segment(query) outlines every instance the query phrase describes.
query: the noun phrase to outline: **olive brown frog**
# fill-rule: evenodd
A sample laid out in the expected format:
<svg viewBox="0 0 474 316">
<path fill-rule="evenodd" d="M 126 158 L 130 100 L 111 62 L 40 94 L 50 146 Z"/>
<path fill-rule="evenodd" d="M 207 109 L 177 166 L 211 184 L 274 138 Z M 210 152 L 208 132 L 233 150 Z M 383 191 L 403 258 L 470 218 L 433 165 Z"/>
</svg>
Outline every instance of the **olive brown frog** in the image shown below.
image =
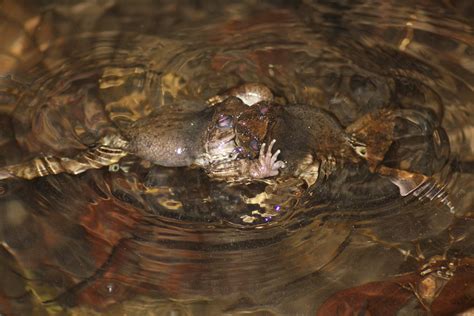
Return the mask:
<svg viewBox="0 0 474 316">
<path fill-rule="evenodd" d="M 323 109 L 303 104 L 281 105 L 274 101 L 272 92 L 264 84 L 246 83 L 208 100 L 209 107 L 200 112 L 159 111 L 132 124 L 118 134 L 109 135 L 99 140 L 96 145 L 72 158 L 58 157 L 39 157 L 27 162 L 0 168 L 0 179 L 15 177 L 28 179 L 62 172 L 77 174 L 87 170 L 115 164 L 125 156 L 131 154 L 165 167 L 196 166 L 203 168 L 209 176 L 232 182 L 266 178 L 280 175 L 301 178 L 311 187 L 319 177 L 327 177 L 336 169 L 347 164 L 367 163 L 370 171 L 386 177 L 399 188 L 401 195 L 407 195 L 430 180 L 429 176 L 384 166 L 382 162 L 393 141 L 396 119 L 401 117 L 410 119 L 410 113 L 405 110 L 382 109 L 365 115 L 344 128 L 333 114 Z M 280 150 L 272 151 L 276 140 L 281 151 L 282 160 L 278 160 Z"/>
<path fill-rule="evenodd" d="M 240 181 L 275 176 L 284 165 L 283 161 L 278 161 L 279 150 L 272 153 L 275 141 L 271 141 L 268 146 L 262 145 L 258 159 L 243 157 L 244 147 L 236 145 L 236 133 L 235 124 L 241 114 L 254 103 L 270 100 L 274 97 L 268 88 L 259 84 L 245 84 L 221 96 L 216 96 L 208 100 L 209 107 L 201 111 L 186 111 L 159 110 L 146 118 L 140 119 L 118 133 L 108 135 L 97 141 L 95 145 L 71 158 L 50 156 L 37 157 L 29 161 L 0 168 L 0 179 L 15 178 L 31 179 L 48 175 L 63 173 L 78 174 L 90 169 L 95 169 L 116 164 L 124 157 L 131 154 L 147 160 L 155 164 L 168 167 L 197 166 L 203 168 L 211 177 L 220 178 L 230 181 Z"/>
<path fill-rule="evenodd" d="M 445 197 L 446 193 L 438 184 L 434 178 L 423 174 L 391 167 L 384 164 L 385 157 L 395 141 L 407 137 L 414 137 L 412 133 L 406 135 L 396 128 L 406 125 L 415 126 L 415 136 L 427 136 L 434 131 L 424 127 L 431 118 L 424 112 L 414 109 L 384 108 L 367 113 L 345 128 L 334 114 L 322 108 L 306 104 L 293 104 L 283 105 L 276 103 L 260 85 L 233 88 L 223 96 L 235 95 L 245 100 L 254 100 L 261 90 L 261 100 L 255 103 L 240 114 L 235 124 L 236 142 L 243 151 L 245 157 L 252 159 L 264 154 L 265 144 L 277 140 L 281 154 L 279 158 L 285 163 L 285 168 L 279 169 L 281 177 L 301 178 L 310 188 L 319 179 L 329 177 L 334 171 L 350 164 L 366 164 L 369 171 L 389 179 L 398 188 L 401 195 L 405 196 L 415 191 L 430 190 L 439 197 Z M 232 165 L 222 164 L 218 168 L 225 168 L 226 173 L 236 173 Z M 259 90 L 250 92 L 250 88 Z M 451 205 L 446 199 L 445 204 Z"/>
</svg>

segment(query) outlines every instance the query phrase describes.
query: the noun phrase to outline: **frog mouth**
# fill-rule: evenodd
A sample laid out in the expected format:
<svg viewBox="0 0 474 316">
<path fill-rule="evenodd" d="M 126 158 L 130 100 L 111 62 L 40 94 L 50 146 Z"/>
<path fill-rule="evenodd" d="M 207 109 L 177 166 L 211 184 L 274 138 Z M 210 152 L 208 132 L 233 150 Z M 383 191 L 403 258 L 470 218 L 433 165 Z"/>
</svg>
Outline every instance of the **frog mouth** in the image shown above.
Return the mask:
<svg viewBox="0 0 474 316">
<path fill-rule="evenodd" d="M 215 152 L 213 151 L 221 150 L 227 145 L 235 139 L 235 134 L 234 129 L 230 128 L 218 128 L 213 131 L 208 135 L 207 140 L 207 151 L 210 152 Z"/>
</svg>

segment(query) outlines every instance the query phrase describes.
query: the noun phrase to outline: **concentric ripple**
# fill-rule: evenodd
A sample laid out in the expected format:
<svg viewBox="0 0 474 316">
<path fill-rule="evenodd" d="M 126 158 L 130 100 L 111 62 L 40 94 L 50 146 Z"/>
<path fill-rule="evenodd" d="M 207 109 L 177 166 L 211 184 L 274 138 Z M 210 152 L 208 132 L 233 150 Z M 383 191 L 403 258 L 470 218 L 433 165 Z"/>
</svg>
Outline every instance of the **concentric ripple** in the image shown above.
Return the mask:
<svg viewBox="0 0 474 316">
<path fill-rule="evenodd" d="M 290 3 L 244 1 L 234 5 L 223 1 L 176 5 L 173 1 L 129 3 L 110 0 L 99 2 L 56 2 L 52 5 L 0 3 L 0 33 L 5 34 L 0 43 L 0 165 L 20 162 L 39 155 L 71 156 L 109 134 L 163 107 L 172 110 L 205 109 L 207 98 L 244 82 L 264 82 L 283 104 L 304 103 L 330 110 L 345 127 L 370 111 L 390 107 L 405 112 L 397 140 L 385 159 L 387 165 L 430 175 L 432 179 L 404 198 L 388 179 L 370 173 L 364 165 L 344 168 L 307 190 L 297 180 L 274 185 L 264 182 L 233 186 L 209 179 L 201 170 L 190 168 L 163 168 L 131 157 L 108 169 L 93 170 L 76 176 L 58 175 L 32 181 L 0 181 L 0 277 L 0 314 L 80 313 L 183 315 L 260 314 L 330 314 L 331 298 L 339 291 L 393 279 L 403 275 L 411 280 L 449 270 L 443 286 L 456 277 L 455 267 L 469 267 L 474 254 L 472 222 L 473 194 L 474 124 L 472 120 L 474 94 L 473 25 L 453 4 L 413 5 L 408 1 L 317 2 L 305 1 Z M 427 304 L 419 292 L 414 292 L 412 305 L 398 305 L 409 313 L 428 308 L 447 314 L 467 310 L 469 304 L 459 300 L 455 308 L 436 310 L 436 296 Z"/>
</svg>

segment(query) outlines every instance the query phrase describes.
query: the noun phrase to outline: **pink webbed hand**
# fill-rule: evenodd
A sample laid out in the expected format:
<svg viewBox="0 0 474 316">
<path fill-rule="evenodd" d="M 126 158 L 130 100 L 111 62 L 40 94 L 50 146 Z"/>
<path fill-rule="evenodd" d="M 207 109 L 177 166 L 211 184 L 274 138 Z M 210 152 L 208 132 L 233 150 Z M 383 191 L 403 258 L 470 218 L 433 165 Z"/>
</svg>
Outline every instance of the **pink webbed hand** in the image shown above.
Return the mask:
<svg viewBox="0 0 474 316">
<path fill-rule="evenodd" d="M 261 146 L 259 156 L 257 160 L 253 162 L 250 168 L 250 175 L 254 178 L 259 179 L 278 175 L 280 168 L 285 168 L 285 162 L 277 160 L 280 150 L 277 150 L 273 155 L 272 152 L 273 146 L 277 140 L 272 140 L 266 151 L 265 149 L 266 145 L 264 142 Z"/>
</svg>

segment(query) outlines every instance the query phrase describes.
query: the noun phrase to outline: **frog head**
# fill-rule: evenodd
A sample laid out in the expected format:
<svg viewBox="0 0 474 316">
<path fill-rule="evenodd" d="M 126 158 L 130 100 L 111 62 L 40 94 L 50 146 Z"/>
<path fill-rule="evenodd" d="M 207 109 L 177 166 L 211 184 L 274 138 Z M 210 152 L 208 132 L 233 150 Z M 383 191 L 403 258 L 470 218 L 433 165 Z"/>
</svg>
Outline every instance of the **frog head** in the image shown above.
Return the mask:
<svg viewBox="0 0 474 316">
<path fill-rule="evenodd" d="M 253 159 L 257 157 L 261 146 L 265 139 L 270 126 L 272 124 L 276 111 L 280 107 L 277 105 L 266 101 L 262 101 L 249 107 L 239 115 L 235 123 L 234 130 L 235 128 L 235 142 L 236 142 L 240 157 L 244 158 Z"/>
</svg>

